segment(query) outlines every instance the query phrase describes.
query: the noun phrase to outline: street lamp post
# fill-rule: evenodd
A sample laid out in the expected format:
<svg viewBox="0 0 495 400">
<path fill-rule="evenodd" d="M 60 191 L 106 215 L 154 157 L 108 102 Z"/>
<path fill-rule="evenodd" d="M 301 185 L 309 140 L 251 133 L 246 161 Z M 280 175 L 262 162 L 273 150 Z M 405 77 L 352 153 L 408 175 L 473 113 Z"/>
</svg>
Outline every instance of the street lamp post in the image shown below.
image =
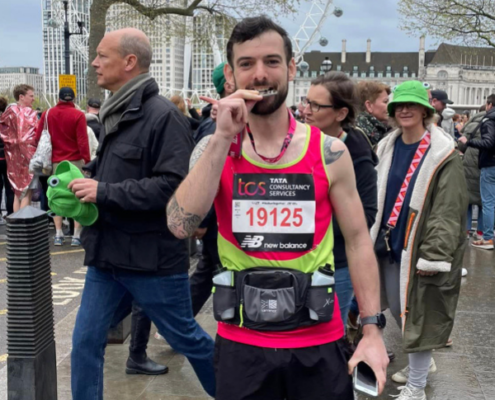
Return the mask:
<svg viewBox="0 0 495 400">
<path fill-rule="evenodd" d="M 70 32 L 69 26 L 68 15 L 68 0 L 63 0 L 65 16 L 64 30 L 64 34 L 65 56 L 65 74 L 70 75 L 70 35 L 83 35 L 83 30 L 84 22 L 80 21 L 77 22 L 79 28 L 79 32 Z"/>
<path fill-rule="evenodd" d="M 333 66 L 332 61 L 327 57 L 326 56 L 322 63 L 320 67 L 321 75 L 323 75 L 330 71 L 332 71 L 331 70 Z"/>
</svg>

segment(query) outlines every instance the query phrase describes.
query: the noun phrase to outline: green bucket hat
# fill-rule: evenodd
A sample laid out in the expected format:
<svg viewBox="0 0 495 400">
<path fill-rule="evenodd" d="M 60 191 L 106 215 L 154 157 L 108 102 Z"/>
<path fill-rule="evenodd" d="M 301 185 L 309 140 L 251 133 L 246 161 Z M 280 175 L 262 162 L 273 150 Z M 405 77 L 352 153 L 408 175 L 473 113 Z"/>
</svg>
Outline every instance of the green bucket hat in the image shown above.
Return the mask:
<svg viewBox="0 0 495 400">
<path fill-rule="evenodd" d="M 414 80 L 410 81 L 407 81 L 397 86 L 393 91 L 393 99 L 388 105 L 388 112 L 391 117 L 395 117 L 395 108 L 398 103 L 414 103 L 419 104 L 435 112 L 435 109 L 430 105 L 429 101 L 428 90 L 430 89 L 430 85 L 428 83 L 424 83 Z"/>
<path fill-rule="evenodd" d="M 213 71 L 212 76 L 212 81 L 218 94 L 221 94 L 224 90 L 224 84 L 226 83 L 226 79 L 224 73 L 224 67 L 226 63 L 227 62 L 224 62 L 215 67 Z"/>
<path fill-rule="evenodd" d="M 73 164 L 68 161 L 63 161 L 58 165 L 54 174 L 48 180 L 49 186 L 47 192 L 48 204 L 52 212 L 58 216 L 72 218 L 83 226 L 89 226 L 96 222 L 98 215 L 98 209 L 94 203 L 82 203 L 68 187 L 69 183 L 76 179 L 85 178 L 80 170 Z"/>
</svg>

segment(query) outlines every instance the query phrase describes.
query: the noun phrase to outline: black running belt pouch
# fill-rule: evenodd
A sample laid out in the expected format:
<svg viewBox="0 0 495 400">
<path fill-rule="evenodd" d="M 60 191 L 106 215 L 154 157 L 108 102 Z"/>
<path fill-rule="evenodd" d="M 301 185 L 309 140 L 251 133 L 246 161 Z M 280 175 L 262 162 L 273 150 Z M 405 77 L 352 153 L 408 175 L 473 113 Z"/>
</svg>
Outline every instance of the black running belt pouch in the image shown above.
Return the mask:
<svg viewBox="0 0 495 400">
<path fill-rule="evenodd" d="M 289 269 L 266 267 L 256 267 L 234 273 L 234 287 L 216 285 L 213 298 L 215 320 L 261 331 L 281 331 L 292 330 L 302 327 L 330 321 L 333 315 L 334 297 L 334 285 L 324 286 L 311 286 L 312 275 L 295 270 Z M 221 317 L 226 315 L 225 310 L 232 307 L 236 308 L 232 318 L 226 319 Z M 318 320 L 310 319 L 309 307 L 318 315 Z"/>
</svg>

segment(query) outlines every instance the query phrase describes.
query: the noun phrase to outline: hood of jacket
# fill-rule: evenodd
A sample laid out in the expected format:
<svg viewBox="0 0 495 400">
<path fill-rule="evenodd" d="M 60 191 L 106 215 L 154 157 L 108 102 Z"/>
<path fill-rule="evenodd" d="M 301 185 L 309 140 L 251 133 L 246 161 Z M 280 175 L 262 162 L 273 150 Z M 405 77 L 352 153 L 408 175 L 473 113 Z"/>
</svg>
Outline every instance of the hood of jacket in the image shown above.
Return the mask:
<svg viewBox="0 0 495 400">
<path fill-rule="evenodd" d="M 443 116 L 444 121 L 447 120 L 451 120 L 454 116 L 456 111 L 450 108 L 446 107 L 443 111 L 442 114 L 442 118 Z"/>
<path fill-rule="evenodd" d="M 99 116 L 95 114 L 91 113 L 85 113 L 86 120 L 89 121 L 95 121 L 99 122 Z"/>
</svg>

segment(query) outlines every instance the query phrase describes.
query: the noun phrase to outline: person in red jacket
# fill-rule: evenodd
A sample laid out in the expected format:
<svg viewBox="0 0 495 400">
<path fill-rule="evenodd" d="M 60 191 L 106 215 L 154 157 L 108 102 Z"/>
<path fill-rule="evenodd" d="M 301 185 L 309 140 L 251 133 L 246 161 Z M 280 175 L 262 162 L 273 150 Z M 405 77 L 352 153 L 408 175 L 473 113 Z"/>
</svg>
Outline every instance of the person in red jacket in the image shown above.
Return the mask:
<svg viewBox="0 0 495 400">
<path fill-rule="evenodd" d="M 48 112 L 48 130 L 51 136 L 52 146 L 52 155 L 53 171 L 55 171 L 58 164 L 63 161 L 70 161 L 81 169 L 83 165 L 90 161 L 90 154 L 87 131 L 86 121 L 84 113 L 75 108 L 73 101 L 75 97 L 74 91 L 68 87 L 62 87 L 59 93 L 59 103 L 48 111 L 43 114 L 38 125 L 37 132 L 38 141 L 45 124 L 46 113 Z M 54 221 L 56 229 L 56 234 L 54 240 L 55 246 L 60 246 L 64 244 L 64 236 L 62 228 L 62 217 L 54 217 Z M 81 226 L 76 222 L 74 222 L 74 233 L 71 244 L 73 246 L 81 246 L 80 240 Z"/>
</svg>

